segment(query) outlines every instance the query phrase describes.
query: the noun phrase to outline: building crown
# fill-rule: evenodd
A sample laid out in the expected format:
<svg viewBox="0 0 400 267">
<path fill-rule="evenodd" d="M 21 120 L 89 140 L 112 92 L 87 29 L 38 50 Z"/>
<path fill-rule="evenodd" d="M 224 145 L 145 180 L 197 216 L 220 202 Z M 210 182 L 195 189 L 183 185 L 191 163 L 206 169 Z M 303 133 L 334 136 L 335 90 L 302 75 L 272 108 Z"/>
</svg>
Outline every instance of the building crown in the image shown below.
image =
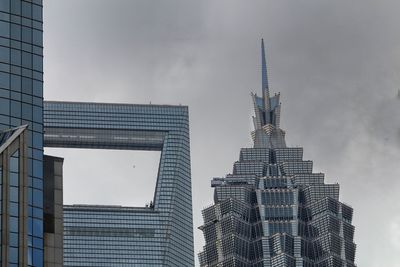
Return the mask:
<svg viewBox="0 0 400 267">
<path fill-rule="evenodd" d="M 254 107 L 255 116 L 253 116 L 254 131 L 252 132 L 252 136 L 254 143 L 254 147 L 273 148 L 286 147 L 285 140 L 285 132 L 280 127 L 280 110 L 281 106 L 280 99 L 280 93 L 276 94 L 272 97 L 270 96 L 265 50 L 264 41 L 262 38 L 261 43 L 261 61 L 262 95 L 261 97 L 256 94 L 252 93 L 252 96 Z"/>
</svg>

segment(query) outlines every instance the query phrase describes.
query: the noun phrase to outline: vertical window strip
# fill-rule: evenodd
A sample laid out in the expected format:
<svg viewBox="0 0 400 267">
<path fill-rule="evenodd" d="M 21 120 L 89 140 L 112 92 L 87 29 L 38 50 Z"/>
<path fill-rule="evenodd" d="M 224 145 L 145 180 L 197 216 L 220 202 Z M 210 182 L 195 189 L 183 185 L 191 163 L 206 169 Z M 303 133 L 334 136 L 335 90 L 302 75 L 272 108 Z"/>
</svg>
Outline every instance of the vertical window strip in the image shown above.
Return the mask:
<svg viewBox="0 0 400 267">
<path fill-rule="evenodd" d="M 10 266 L 19 263 L 19 204 L 19 178 L 20 174 L 19 169 L 19 149 L 11 155 L 9 162 L 9 172 L 8 199 L 9 219 L 8 236 L 9 244 L 9 248 L 8 257 Z"/>
</svg>

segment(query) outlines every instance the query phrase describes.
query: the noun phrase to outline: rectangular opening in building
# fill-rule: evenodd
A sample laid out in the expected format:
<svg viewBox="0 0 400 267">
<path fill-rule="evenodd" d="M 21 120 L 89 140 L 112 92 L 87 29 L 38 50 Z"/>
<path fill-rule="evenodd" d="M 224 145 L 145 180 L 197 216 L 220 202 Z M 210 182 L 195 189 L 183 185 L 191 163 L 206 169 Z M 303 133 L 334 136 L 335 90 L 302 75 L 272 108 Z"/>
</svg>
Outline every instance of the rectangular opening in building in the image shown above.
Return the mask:
<svg viewBox="0 0 400 267">
<path fill-rule="evenodd" d="M 45 148 L 45 154 L 48 155 L 64 158 L 63 173 L 63 189 L 64 205 L 82 204 L 93 205 L 117 205 L 133 207 L 144 207 L 151 204 L 153 200 L 157 178 L 161 151 L 142 151 L 87 149 L 55 148 Z"/>
</svg>

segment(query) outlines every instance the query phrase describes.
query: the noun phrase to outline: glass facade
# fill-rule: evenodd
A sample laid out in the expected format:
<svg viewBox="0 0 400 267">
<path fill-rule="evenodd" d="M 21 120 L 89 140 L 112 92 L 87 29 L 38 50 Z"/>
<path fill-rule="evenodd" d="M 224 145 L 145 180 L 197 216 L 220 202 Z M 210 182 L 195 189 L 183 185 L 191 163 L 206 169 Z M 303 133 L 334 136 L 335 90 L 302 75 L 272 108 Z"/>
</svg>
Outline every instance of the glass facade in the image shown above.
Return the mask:
<svg viewBox="0 0 400 267">
<path fill-rule="evenodd" d="M 45 146 L 54 147 L 96 148 L 100 149 L 161 150 L 161 155 L 155 191 L 152 206 L 141 208 L 98 206 L 64 206 L 64 266 L 194 266 L 191 187 L 188 108 L 183 106 L 114 104 L 65 102 L 53 102 L 44 103 Z M 110 180 L 110 190 L 112 190 L 112 180 Z"/>
<path fill-rule="evenodd" d="M 27 140 L 28 156 L 28 181 L 29 191 L 28 198 L 27 255 L 22 255 L 21 244 L 16 242 L 21 234 L 21 228 L 17 226 L 21 221 L 21 217 L 11 215 L 9 223 L 10 248 L 8 254 L 10 266 L 16 266 L 21 264 L 18 260 L 23 256 L 28 258 L 28 266 L 43 266 L 43 168 L 42 162 L 43 158 L 43 75 L 42 0 L 0 0 L 0 130 L 3 130 L 23 125 L 28 125 Z M 10 211 L 16 214 L 18 209 L 17 192 L 18 184 L 10 185 L 9 191 L 14 193 L 10 196 Z M 15 165 L 16 156 L 11 158 L 10 164 Z M 16 172 L 11 170 L 10 176 L 14 177 Z"/>
<path fill-rule="evenodd" d="M 0 132 L 0 169 L 1 205 L 1 248 L 2 252 L 1 261 L 3 266 L 27 266 L 33 263 L 29 259 L 27 242 L 28 238 L 26 234 L 28 223 L 27 217 L 29 208 L 27 199 L 28 191 L 28 180 L 26 174 L 27 161 L 26 152 L 27 126 L 23 126 Z"/>
<path fill-rule="evenodd" d="M 204 249 L 199 255 L 200 265 L 206 267 L 216 266 L 311 267 L 353 267 L 355 258 L 354 228 L 351 224 L 353 209 L 339 201 L 339 184 L 324 184 L 324 174 L 312 172 L 312 161 L 303 161 L 303 149 L 286 147 L 285 133 L 280 127 L 280 94 L 270 97 L 269 92 L 264 47 L 262 42 L 262 77 L 263 97 L 253 96 L 255 115 L 253 119 L 255 129 L 252 133 L 254 147 L 241 149 L 239 160 L 234 165 L 232 174 L 222 178 L 213 178 L 212 185 L 215 189 L 214 200 L 215 204 L 203 210 L 204 225 L 199 228 L 203 231 L 206 242 Z"/>
<path fill-rule="evenodd" d="M 19 179 L 20 175 L 19 168 L 19 152 L 20 151 L 16 150 L 9 159 L 9 178 L 8 189 L 9 193 L 8 200 L 9 210 L 8 225 L 9 223 L 8 232 L 9 245 L 8 252 L 8 266 L 18 266 L 19 262 L 19 227 L 20 223 L 19 208 Z"/>
</svg>

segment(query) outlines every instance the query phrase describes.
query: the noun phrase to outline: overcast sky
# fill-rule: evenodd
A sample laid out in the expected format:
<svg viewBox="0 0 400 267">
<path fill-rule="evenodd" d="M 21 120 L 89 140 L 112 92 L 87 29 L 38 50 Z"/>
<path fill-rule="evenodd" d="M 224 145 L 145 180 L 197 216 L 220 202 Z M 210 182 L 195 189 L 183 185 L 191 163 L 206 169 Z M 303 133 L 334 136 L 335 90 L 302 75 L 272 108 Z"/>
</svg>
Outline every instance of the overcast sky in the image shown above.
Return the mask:
<svg viewBox="0 0 400 267">
<path fill-rule="evenodd" d="M 341 184 L 341 200 L 354 208 L 355 241 L 357 245 L 357 265 L 364 267 L 400 267 L 400 100 L 396 97 L 400 86 L 400 0 L 328 0 L 198 1 L 70 0 L 44 0 L 45 96 L 46 100 L 64 100 L 135 103 L 182 104 L 189 106 L 190 113 L 195 253 L 199 252 L 204 242 L 198 226 L 202 225 L 201 209 L 212 203 L 211 179 L 232 172 L 232 163 L 238 159 L 240 148 L 251 146 L 250 134 L 252 110 L 250 92 L 260 92 L 260 38 L 265 38 L 271 90 L 282 94 L 282 127 L 287 133 L 286 139 L 288 146 L 304 146 L 304 159 L 314 160 L 314 171 L 326 173 L 326 182 Z M 102 204 L 143 205 L 151 199 L 156 174 L 141 174 L 157 165 L 158 154 L 135 153 L 131 156 L 115 152 L 115 164 L 125 164 L 125 168 L 109 168 L 109 174 L 124 178 L 125 186 L 114 188 L 114 195 L 103 197 L 107 184 L 101 182 L 98 188 L 79 188 L 76 183 L 85 179 L 98 179 L 106 175 L 102 172 L 82 172 L 82 162 L 92 162 L 93 166 L 103 166 L 104 154 L 88 151 L 84 153 L 58 152 L 66 156 L 65 183 L 65 199 L 67 203 L 93 202 Z M 153 183 L 148 189 L 147 198 L 137 186 L 142 176 Z"/>
</svg>

